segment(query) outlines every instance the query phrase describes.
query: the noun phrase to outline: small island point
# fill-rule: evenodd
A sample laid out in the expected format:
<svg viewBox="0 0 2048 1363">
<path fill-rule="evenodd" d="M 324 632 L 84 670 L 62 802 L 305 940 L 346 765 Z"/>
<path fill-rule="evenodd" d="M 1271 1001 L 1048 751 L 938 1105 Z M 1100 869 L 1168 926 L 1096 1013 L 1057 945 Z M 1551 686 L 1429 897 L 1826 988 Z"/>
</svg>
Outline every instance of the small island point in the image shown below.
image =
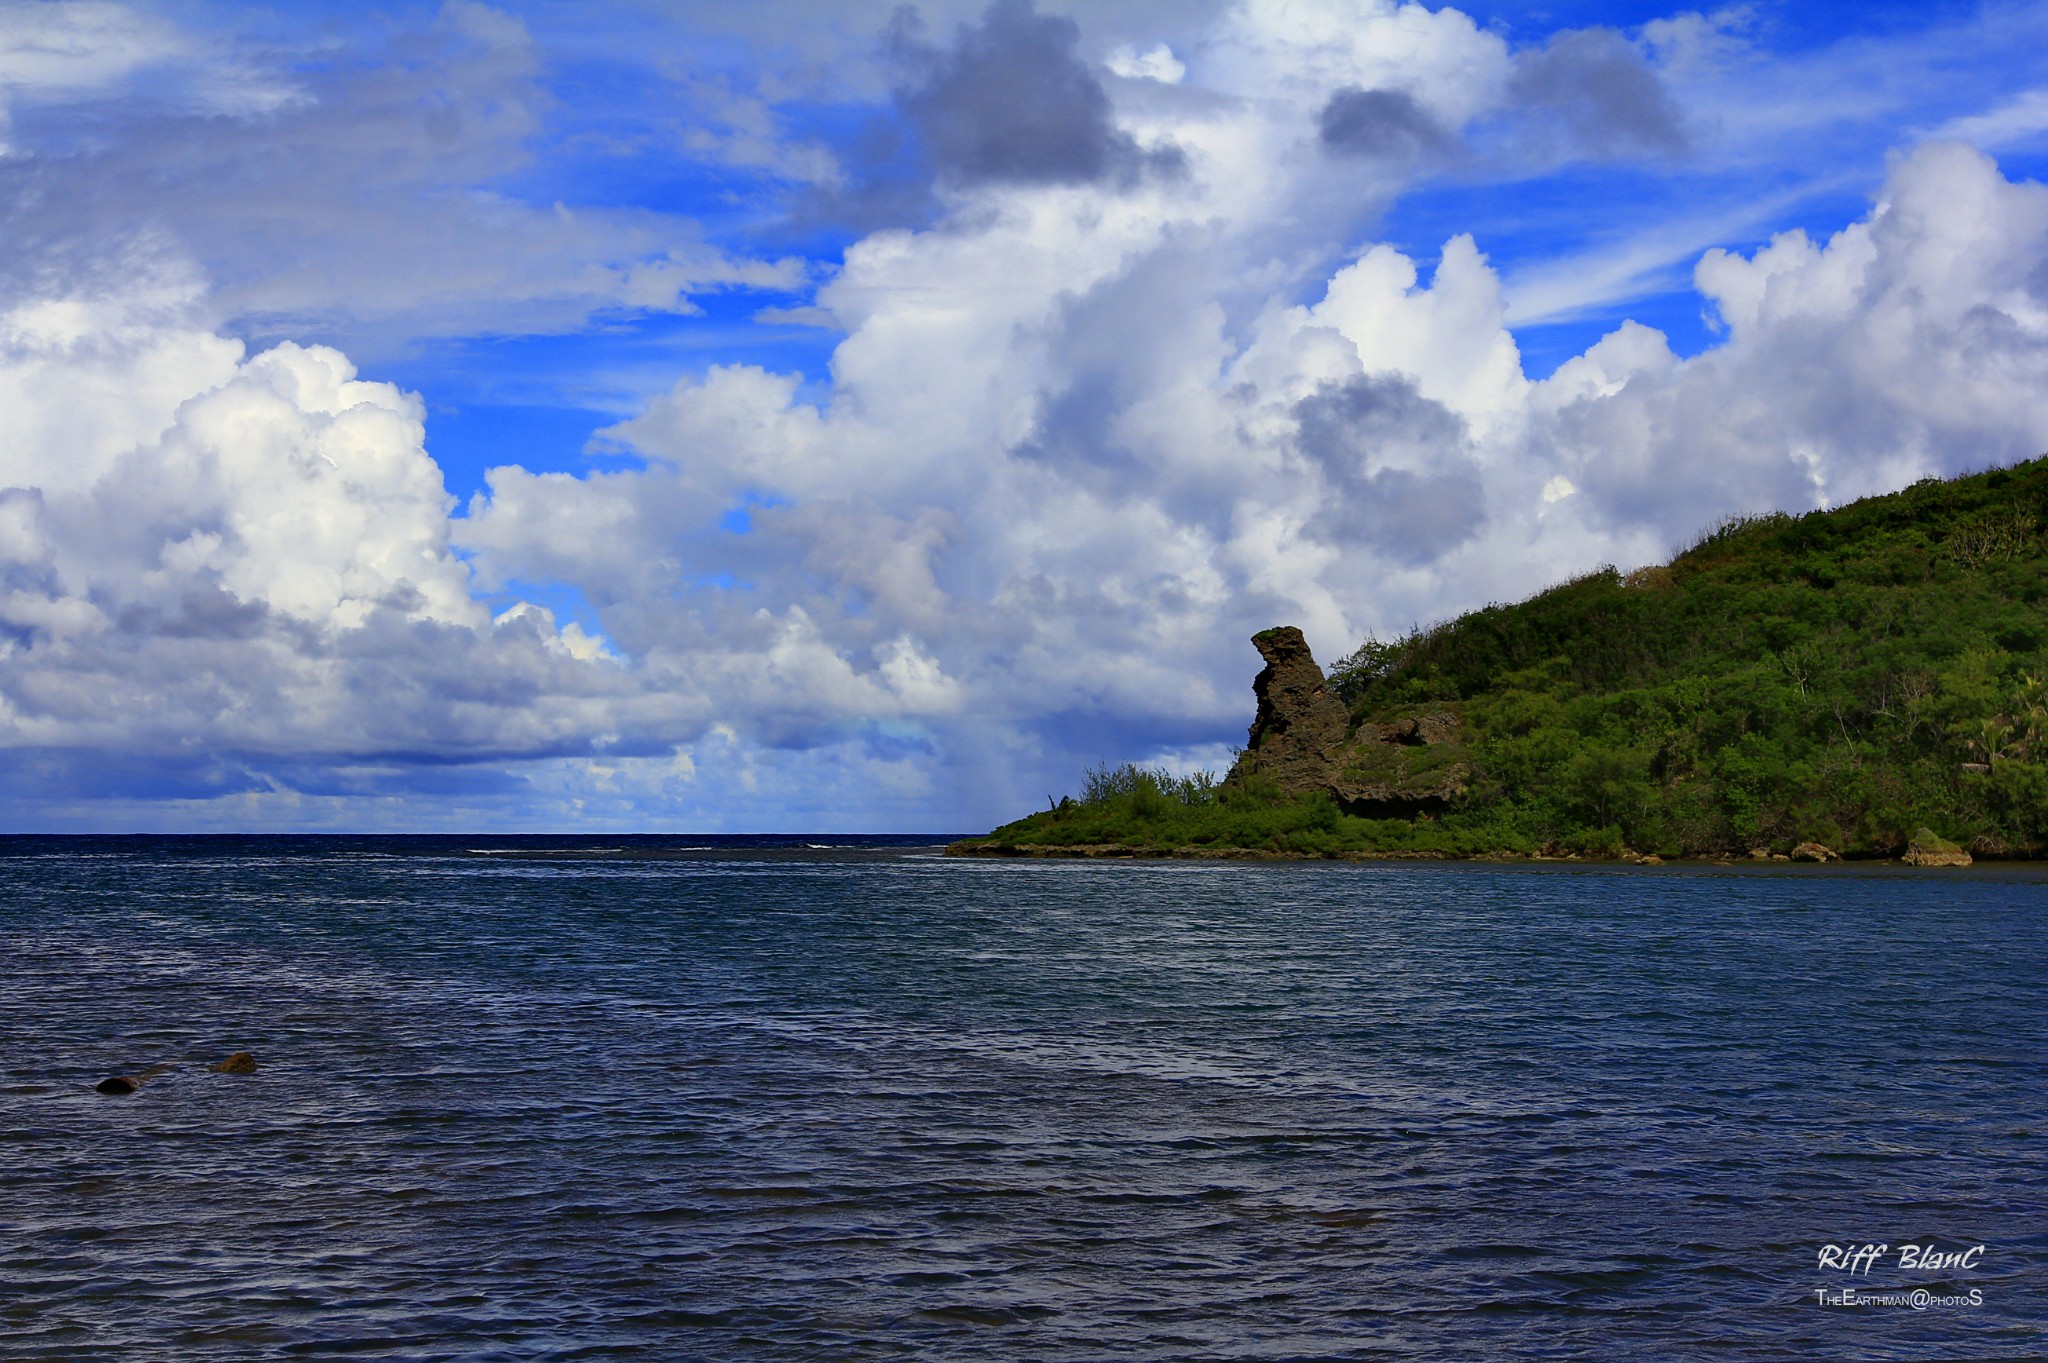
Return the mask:
<svg viewBox="0 0 2048 1363">
<path fill-rule="evenodd" d="M 1246 744 L 1226 777 L 1129 765 L 1092 770 L 1080 795 L 947 849 L 953 855 L 1086 857 L 1544 859 L 1656 864 L 1677 859 L 1759 862 L 1898 861 L 1927 868 L 2042 857 L 2048 831 L 2048 457 L 1797 516 L 1777 513 L 1726 519 L 1669 562 L 1623 574 L 1607 566 L 1514 605 L 1491 605 L 1388 643 L 1370 638 L 1324 674 L 1299 629 L 1284 625 L 1253 636 L 1265 664 L 1253 683 L 1257 708 Z"/>
</svg>

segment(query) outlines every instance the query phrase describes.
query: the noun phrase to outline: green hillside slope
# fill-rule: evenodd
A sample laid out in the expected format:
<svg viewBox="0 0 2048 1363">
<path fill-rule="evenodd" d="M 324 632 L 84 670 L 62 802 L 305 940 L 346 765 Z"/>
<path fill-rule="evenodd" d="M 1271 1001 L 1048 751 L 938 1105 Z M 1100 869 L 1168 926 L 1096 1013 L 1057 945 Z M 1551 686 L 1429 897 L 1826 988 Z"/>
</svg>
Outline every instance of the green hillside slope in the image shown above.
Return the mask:
<svg viewBox="0 0 2048 1363">
<path fill-rule="evenodd" d="M 1850 856 L 1897 856 L 1922 829 L 1988 856 L 2039 856 L 2048 845 L 2048 458 L 1800 516 L 1777 514 L 1729 521 L 1668 564 L 1621 575 L 1606 568 L 1514 605 L 1495 605 L 1389 643 L 1369 642 L 1330 670 L 1328 688 L 1349 707 L 1349 732 L 1330 757 L 1351 779 L 1278 785 L 1260 760 L 1261 735 L 1227 781 L 1181 780 L 1135 768 L 1095 772 L 1081 797 L 998 830 L 962 850 L 1098 847 L 1259 852 L 1726 856 L 1818 843 Z M 1441 799 L 1390 801 L 1412 769 L 1452 773 Z M 1419 744 L 1417 721 L 1451 736 Z"/>
</svg>

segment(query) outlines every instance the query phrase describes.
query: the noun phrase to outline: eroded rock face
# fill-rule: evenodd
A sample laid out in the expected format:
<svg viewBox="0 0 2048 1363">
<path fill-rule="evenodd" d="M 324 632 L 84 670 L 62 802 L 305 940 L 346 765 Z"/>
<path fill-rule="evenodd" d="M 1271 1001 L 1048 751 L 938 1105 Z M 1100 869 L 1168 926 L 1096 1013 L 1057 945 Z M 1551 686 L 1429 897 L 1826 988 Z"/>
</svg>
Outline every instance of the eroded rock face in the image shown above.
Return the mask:
<svg viewBox="0 0 2048 1363">
<path fill-rule="evenodd" d="M 1398 755 L 1391 764 L 1374 764 L 1362 759 L 1372 752 L 1372 745 L 1356 744 L 1346 750 L 1347 759 L 1331 783 L 1331 792 L 1345 812 L 1371 818 L 1409 818 L 1440 813 L 1465 792 L 1471 767 L 1459 757 L 1425 764 Z"/>
<path fill-rule="evenodd" d="M 1244 755 L 1232 773 L 1234 780 L 1256 775 L 1291 795 L 1329 787 L 1337 749 L 1345 738 L 1349 719 L 1344 705 L 1326 687 L 1324 676 L 1298 627 L 1286 626 L 1263 631 L 1252 638 L 1266 664 L 1253 682 L 1257 708 Z"/>
<path fill-rule="evenodd" d="M 1253 682 L 1258 707 L 1245 752 L 1229 778 L 1237 783 L 1256 777 L 1289 796 L 1324 791 L 1348 812 L 1375 817 L 1410 817 L 1440 810 L 1464 791 L 1468 771 L 1460 718 L 1447 710 L 1362 724 L 1352 734 L 1345 705 L 1330 691 L 1299 628 L 1281 626 L 1252 637 L 1267 665 Z"/>
<path fill-rule="evenodd" d="M 1370 722 L 1361 724 L 1355 736 L 1358 742 L 1386 742 L 1412 746 L 1437 744 L 1453 741 L 1459 736 L 1461 726 L 1457 716 L 1448 712 L 1437 712 L 1380 724 Z"/>
</svg>

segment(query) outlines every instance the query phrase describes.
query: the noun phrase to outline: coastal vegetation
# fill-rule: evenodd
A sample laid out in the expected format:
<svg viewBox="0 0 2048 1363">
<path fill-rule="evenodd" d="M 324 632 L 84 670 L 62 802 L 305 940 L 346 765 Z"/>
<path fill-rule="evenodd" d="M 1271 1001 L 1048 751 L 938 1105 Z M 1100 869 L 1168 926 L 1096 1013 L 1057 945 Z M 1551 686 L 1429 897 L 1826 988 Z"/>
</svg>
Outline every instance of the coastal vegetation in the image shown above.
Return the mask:
<svg viewBox="0 0 2048 1363">
<path fill-rule="evenodd" d="M 1981 857 L 2038 857 L 2048 846 L 2048 458 L 1809 513 L 1734 517 L 1710 528 L 1671 562 L 1622 574 L 1607 566 L 1513 605 L 1493 605 L 1392 640 L 1369 639 L 1322 676 L 1293 629 L 1261 634 L 1260 722 L 1225 780 L 1127 766 L 1093 771 L 1079 795 L 961 846 L 962 852 L 1097 851 L 1315 855 L 1544 855 L 1598 858 L 1838 855 L 1880 858 L 1950 847 Z"/>
</svg>

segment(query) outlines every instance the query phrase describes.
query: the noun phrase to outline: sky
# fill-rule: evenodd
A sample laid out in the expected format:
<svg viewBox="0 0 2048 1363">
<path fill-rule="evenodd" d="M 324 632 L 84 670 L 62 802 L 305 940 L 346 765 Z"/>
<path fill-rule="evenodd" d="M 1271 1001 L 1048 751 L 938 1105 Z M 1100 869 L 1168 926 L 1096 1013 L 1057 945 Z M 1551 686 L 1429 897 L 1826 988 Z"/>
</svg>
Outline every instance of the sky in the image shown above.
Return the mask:
<svg viewBox="0 0 2048 1363">
<path fill-rule="evenodd" d="M 1012 0 L 333 4 L 0 0 L 0 831 L 978 831 L 1041 806 L 1102 762 L 1224 770 L 1251 720 L 1252 632 L 1295 623 L 1322 658 L 1597 569 L 1660 562 L 1725 515 L 1827 506 L 2048 451 L 2048 8 L 2036 3 L 1751 3 L 1695 10 L 1629 0 L 1423 5 L 1370 0 Z"/>
</svg>

